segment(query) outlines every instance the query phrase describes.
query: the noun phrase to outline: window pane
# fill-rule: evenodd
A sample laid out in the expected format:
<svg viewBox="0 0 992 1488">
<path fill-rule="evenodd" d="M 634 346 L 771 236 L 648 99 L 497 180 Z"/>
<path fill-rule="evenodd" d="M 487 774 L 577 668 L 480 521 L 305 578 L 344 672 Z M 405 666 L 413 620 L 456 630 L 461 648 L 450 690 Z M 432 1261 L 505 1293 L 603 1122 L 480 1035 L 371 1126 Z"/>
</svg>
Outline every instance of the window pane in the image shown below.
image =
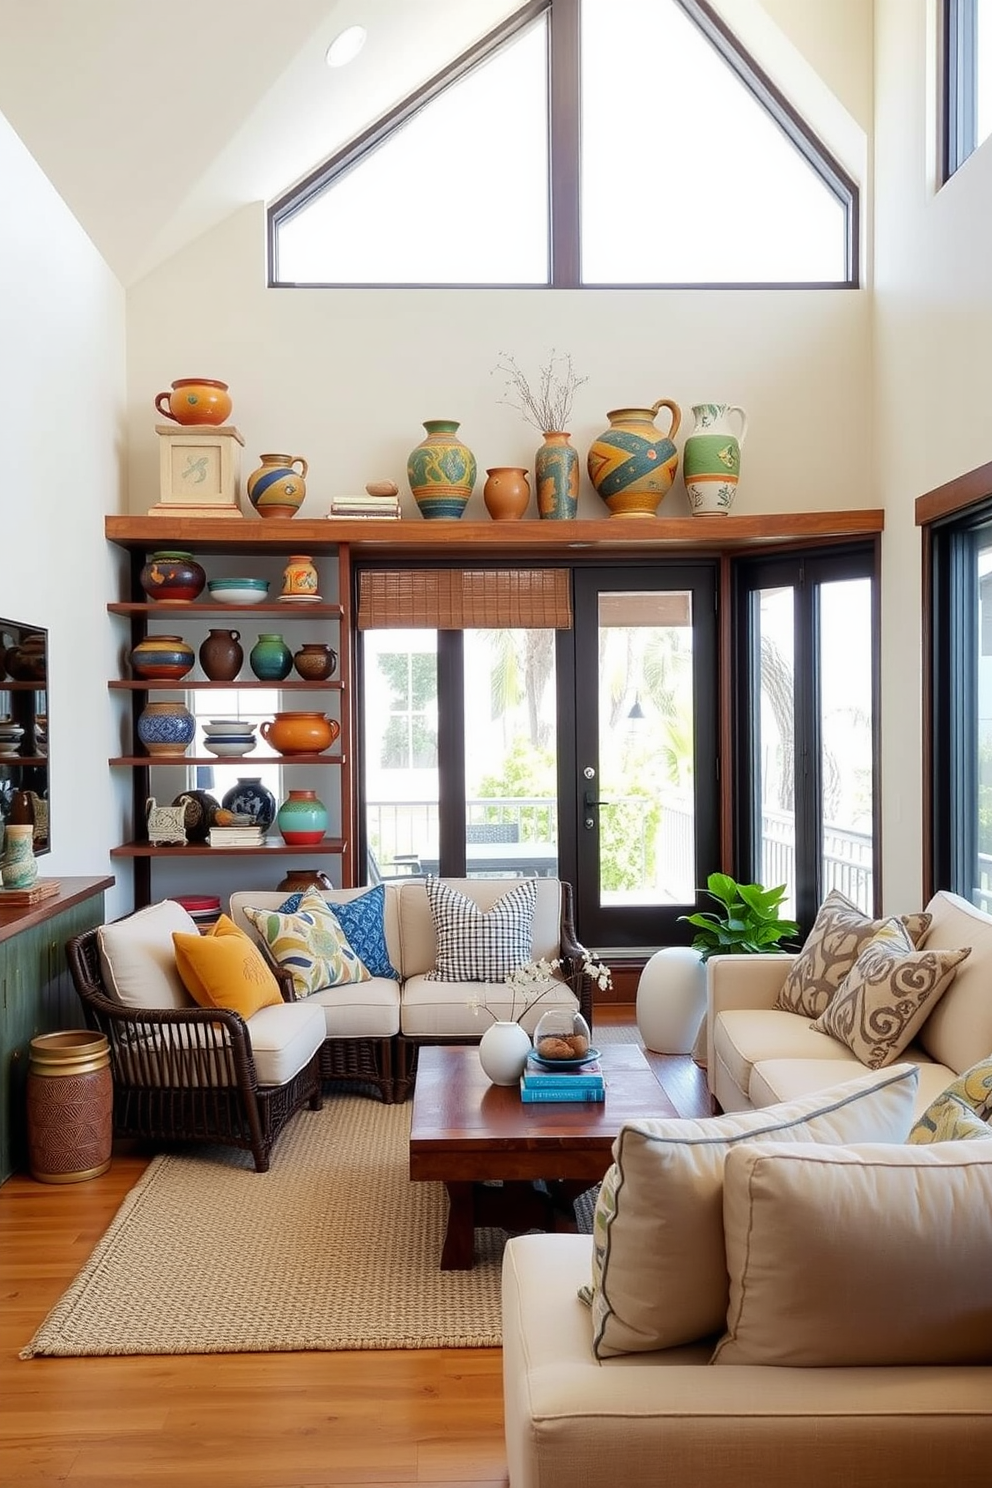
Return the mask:
<svg viewBox="0 0 992 1488">
<path fill-rule="evenodd" d="M 282 283 L 481 283 L 544 284 L 548 282 L 548 116 L 546 23 L 542 20 L 436 98 L 332 184 L 314 202 L 279 226 L 277 233 L 277 278 Z"/>
<path fill-rule="evenodd" d="M 785 883 L 789 891 L 780 911 L 785 918 L 794 917 L 796 900 L 795 774 L 794 590 L 790 587 L 760 590 L 755 601 L 759 688 L 759 705 L 754 746 L 758 772 L 758 803 L 761 815 L 758 842 L 761 881 L 767 888 Z"/>
<path fill-rule="evenodd" d="M 975 103 L 976 127 L 976 145 L 982 143 L 992 132 L 992 0 L 976 0 L 975 71 L 976 82 Z"/>
<path fill-rule="evenodd" d="M 823 894 L 836 887 L 869 915 L 873 907 L 873 846 L 871 584 L 867 578 L 841 582 L 825 583 L 819 587 L 821 798 Z"/>
<path fill-rule="evenodd" d="M 256 724 L 256 747 L 249 754 L 233 759 L 218 759 L 216 766 L 186 766 L 187 789 L 207 789 L 220 802 L 227 791 L 236 785 L 239 778 L 256 778 L 272 792 L 279 806 L 288 792 L 283 777 L 282 758 L 261 736 L 257 728 L 264 720 L 270 720 L 283 705 L 281 691 L 274 689 L 270 691 L 251 691 L 231 690 L 219 695 L 208 690 L 189 691 L 185 696 L 186 705 L 195 716 L 199 728 L 192 752 L 204 758 L 209 755 L 202 733 L 202 724 L 216 718 L 235 718 Z"/>
<path fill-rule="evenodd" d="M 674 0 L 582 0 L 582 278 L 585 283 L 846 282 L 846 209 Z"/>
<path fill-rule="evenodd" d="M 696 894 L 692 592 L 690 591 L 602 592 L 599 598 L 599 891 L 601 905 L 642 904 L 693 904 Z"/>
<path fill-rule="evenodd" d="M 418 629 L 364 632 L 364 720 L 367 841 L 374 863 L 383 879 L 421 871 L 422 858 L 438 855 L 437 685 L 436 632 Z"/>
<path fill-rule="evenodd" d="M 468 876 L 557 876 L 557 785 L 555 632 L 549 629 L 529 630 L 476 630 L 464 632 L 465 660 L 466 820 L 466 862 Z"/>
<path fill-rule="evenodd" d="M 972 825 L 969 837 L 974 841 L 976 862 L 970 886 L 963 886 L 960 891 L 986 912 L 992 911 L 992 533 L 986 530 L 977 534 L 974 540 L 974 569 L 977 580 L 974 590 L 978 597 L 978 611 L 975 621 L 977 632 L 976 654 L 978 674 L 973 694 L 976 700 L 976 714 L 967 751 L 974 759 L 975 797 L 967 806 Z"/>
</svg>

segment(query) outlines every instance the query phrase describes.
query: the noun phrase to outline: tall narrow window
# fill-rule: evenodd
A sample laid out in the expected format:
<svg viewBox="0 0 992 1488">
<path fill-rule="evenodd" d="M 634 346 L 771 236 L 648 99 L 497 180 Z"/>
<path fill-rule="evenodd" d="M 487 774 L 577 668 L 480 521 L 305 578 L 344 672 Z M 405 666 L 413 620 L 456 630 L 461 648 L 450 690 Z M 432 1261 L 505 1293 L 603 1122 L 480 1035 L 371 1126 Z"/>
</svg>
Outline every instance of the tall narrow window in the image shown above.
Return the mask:
<svg viewBox="0 0 992 1488">
<path fill-rule="evenodd" d="M 992 131 L 992 0 L 943 0 L 943 69 L 944 179 L 949 178 Z"/>
<path fill-rule="evenodd" d="M 740 564 L 739 676 L 747 680 L 739 698 L 738 803 L 739 874 L 756 878 L 767 886 L 786 884 L 788 914 L 808 925 L 824 895 L 834 887 L 869 914 L 876 905 L 875 714 L 876 666 L 873 554 L 868 551 L 773 559 Z"/>
</svg>

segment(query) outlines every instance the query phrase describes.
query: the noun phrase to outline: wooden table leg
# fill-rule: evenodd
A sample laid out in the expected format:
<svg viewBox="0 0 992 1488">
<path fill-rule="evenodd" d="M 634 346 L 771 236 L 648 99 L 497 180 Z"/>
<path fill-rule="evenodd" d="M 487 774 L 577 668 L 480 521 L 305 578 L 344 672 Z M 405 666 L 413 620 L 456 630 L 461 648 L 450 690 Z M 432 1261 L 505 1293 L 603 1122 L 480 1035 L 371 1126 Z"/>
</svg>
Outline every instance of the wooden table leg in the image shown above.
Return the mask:
<svg viewBox="0 0 992 1488">
<path fill-rule="evenodd" d="M 474 1186 L 472 1182 L 446 1182 L 449 1204 L 448 1218 L 439 1269 L 470 1269 L 474 1262 L 474 1231 L 475 1219 Z"/>
</svg>

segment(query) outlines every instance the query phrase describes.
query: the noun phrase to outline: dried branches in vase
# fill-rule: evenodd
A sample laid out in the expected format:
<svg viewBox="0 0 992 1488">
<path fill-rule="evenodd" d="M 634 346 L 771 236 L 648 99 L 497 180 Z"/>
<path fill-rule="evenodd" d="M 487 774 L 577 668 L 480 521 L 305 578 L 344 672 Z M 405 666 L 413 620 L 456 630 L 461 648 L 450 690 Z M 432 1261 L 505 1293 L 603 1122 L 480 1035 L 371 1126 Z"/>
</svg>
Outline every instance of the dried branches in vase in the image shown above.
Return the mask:
<svg viewBox="0 0 992 1488">
<path fill-rule="evenodd" d="M 549 361 L 540 368 L 537 385 L 533 388 L 513 356 L 504 352 L 499 353 L 499 359 L 492 375 L 503 374 L 506 396 L 498 400 L 519 412 L 524 419 L 542 433 L 566 431 L 570 420 L 575 391 L 589 379 L 576 374 L 570 353 L 559 354 L 552 350 Z"/>
</svg>

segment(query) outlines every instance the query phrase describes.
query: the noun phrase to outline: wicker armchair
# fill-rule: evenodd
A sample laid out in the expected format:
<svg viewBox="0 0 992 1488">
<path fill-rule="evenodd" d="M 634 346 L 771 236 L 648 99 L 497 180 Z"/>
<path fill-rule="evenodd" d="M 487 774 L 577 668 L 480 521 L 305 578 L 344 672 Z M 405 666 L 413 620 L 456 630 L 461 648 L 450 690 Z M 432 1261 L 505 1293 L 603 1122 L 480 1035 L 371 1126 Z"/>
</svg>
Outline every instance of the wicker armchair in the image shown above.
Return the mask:
<svg viewBox="0 0 992 1488">
<path fill-rule="evenodd" d="M 306 1103 L 316 1111 L 322 1103 L 317 1053 L 291 1079 L 281 1086 L 263 1087 L 258 1084 L 248 1025 L 237 1013 L 224 1009 L 196 1007 L 156 1010 L 127 1007 L 108 997 L 102 977 L 96 928 L 67 941 L 67 962 L 89 1026 L 106 1035 L 109 1043 L 114 1090 L 114 1135 L 160 1141 L 220 1143 L 251 1151 L 257 1172 L 267 1171 L 272 1147 L 284 1124 Z"/>
</svg>

